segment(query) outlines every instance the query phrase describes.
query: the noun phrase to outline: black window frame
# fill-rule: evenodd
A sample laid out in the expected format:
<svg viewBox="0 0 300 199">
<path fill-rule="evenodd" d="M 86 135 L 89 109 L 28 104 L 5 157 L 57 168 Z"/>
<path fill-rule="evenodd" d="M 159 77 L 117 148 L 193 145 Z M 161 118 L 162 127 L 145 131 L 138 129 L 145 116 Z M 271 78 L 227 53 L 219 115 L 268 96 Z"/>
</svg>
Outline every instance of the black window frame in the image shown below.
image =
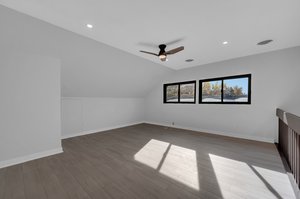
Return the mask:
<svg viewBox="0 0 300 199">
<path fill-rule="evenodd" d="M 252 94 L 251 87 L 251 81 L 252 75 L 250 74 L 245 74 L 241 75 L 238 75 L 222 77 L 206 79 L 199 80 L 199 104 L 233 104 L 246 105 L 250 105 L 251 103 L 251 92 Z M 236 79 L 240 79 L 238 78 L 248 78 L 248 101 L 246 102 L 224 102 L 223 90 L 223 86 L 224 80 Z M 202 83 L 205 82 L 209 82 L 211 81 L 221 81 L 221 102 L 203 102 L 202 99 Z"/>
<path fill-rule="evenodd" d="M 196 104 L 196 99 L 197 87 L 196 89 L 197 85 L 197 81 L 195 80 L 191 80 L 193 81 L 188 81 L 172 83 L 163 84 L 163 103 L 166 104 Z M 185 84 L 194 84 L 194 102 L 181 102 L 180 99 L 180 86 Z M 167 102 L 167 87 L 170 86 L 175 86 L 173 85 L 178 85 L 178 101 L 176 102 Z"/>
</svg>

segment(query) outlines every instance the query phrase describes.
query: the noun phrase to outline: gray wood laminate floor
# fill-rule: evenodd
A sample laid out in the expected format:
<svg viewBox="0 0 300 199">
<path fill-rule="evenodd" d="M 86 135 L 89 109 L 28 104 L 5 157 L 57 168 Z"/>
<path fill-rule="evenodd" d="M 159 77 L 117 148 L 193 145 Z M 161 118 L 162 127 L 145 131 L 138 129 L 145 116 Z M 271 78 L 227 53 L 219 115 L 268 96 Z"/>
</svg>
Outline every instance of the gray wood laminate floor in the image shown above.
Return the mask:
<svg viewBox="0 0 300 199">
<path fill-rule="evenodd" d="M 146 124 L 142 124 L 124 128 L 62 140 L 64 153 L 5 168 L 0 170 L 0 199 L 83 199 L 126 198 L 130 199 L 159 198 L 165 199 L 172 198 L 203 198 L 207 199 L 222 198 L 232 199 L 237 198 L 294 198 L 294 194 L 278 153 L 274 145 L 263 143 L 213 135 Z"/>
</svg>

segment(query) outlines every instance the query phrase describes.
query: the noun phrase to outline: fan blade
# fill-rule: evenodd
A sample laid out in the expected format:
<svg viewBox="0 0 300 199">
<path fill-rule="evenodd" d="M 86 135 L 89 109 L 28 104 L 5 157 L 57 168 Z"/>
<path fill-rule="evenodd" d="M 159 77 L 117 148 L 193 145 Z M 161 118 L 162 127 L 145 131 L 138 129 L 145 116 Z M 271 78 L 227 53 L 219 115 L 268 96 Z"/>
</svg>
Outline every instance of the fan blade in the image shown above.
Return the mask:
<svg viewBox="0 0 300 199">
<path fill-rule="evenodd" d="M 150 52 L 144 51 L 140 51 L 140 52 L 153 55 L 158 56 L 158 54 Z"/>
<path fill-rule="evenodd" d="M 181 42 L 184 38 L 185 37 L 180 37 L 182 38 L 175 39 L 171 41 L 167 42 L 164 43 L 168 46 L 171 45 L 172 45 L 176 43 Z"/>
<path fill-rule="evenodd" d="M 167 50 L 166 54 L 174 54 L 183 50 L 184 50 L 184 46 L 179 47 L 168 51 Z"/>
<path fill-rule="evenodd" d="M 157 48 L 157 44 L 155 44 L 148 42 L 139 42 L 138 45 L 139 45 L 151 48 Z"/>
</svg>

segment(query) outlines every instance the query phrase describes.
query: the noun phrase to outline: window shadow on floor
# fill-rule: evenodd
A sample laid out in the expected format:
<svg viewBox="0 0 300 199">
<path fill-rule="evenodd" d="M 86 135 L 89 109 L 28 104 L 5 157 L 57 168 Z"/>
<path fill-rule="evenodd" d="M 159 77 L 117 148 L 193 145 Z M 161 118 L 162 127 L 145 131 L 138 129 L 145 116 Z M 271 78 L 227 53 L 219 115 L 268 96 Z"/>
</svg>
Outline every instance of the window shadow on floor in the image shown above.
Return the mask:
<svg viewBox="0 0 300 199">
<path fill-rule="evenodd" d="M 61 161 L 69 160 L 63 165 L 76 177 L 80 174 L 84 179 L 83 186 L 88 183 L 98 187 L 98 191 L 102 190 L 108 196 L 118 198 L 189 198 L 243 198 L 261 196 L 261 198 L 293 198 L 291 186 L 287 185 L 288 181 L 276 149 L 271 145 L 254 142 L 204 134 L 152 125 L 142 124 L 101 133 L 69 139 L 63 142 L 65 152 Z"/>
<path fill-rule="evenodd" d="M 278 199 L 283 199 L 280 195 L 268 182 L 255 168 L 251 165 L 248 165 L 250 168 L 262 182 L 263 182 L 270 192 L 272 192 L 274 196 Z"/>
<path fill-rule="evenodd" d="M 163 142 L 170 143 L 160 162 L 157 171 L 160 171 L 165 163 L 169 153 L 172 152 L 172 146 L 181 147 L 186 149 L 182 151 L 192 150 L 196 152 L 196 156 L 199 188 L 198 192 L 204 194 L 213 194 L 209 197 L 227 198 L 236 197 L 253 197 L 258 196 L 274 198 L 283 198 L 283 196 L 290 198 L 294 198 L 293 192 L 289 181 L 274 145 L 252 141 L 219 136 L 211 135 L 171 128 L 165 128 L 157 126 L 157 133 L 153 129 L 153 125 L 149 125 L 151 133 L 150 139 L 156 139 Z M 183 183 L 180 179 L 176 181 Z M 253 189 L 257 191 L 253 194 Z M 184 156 L 182 160 L 184 164 Z M 188 186 L 185 182 L 184 184 Z M 180 164 L 181 162 L 176 163 Z"/>
</svg>

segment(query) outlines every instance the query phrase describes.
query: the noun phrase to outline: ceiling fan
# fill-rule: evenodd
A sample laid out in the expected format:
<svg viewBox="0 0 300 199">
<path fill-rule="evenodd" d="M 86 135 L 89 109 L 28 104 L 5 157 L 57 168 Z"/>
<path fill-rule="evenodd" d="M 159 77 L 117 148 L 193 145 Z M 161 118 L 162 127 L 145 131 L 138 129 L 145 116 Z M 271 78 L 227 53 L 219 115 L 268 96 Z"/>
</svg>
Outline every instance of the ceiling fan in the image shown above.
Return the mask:
<svg viewBox="0 0 300 199">
<path fill-rule="evenodd" d="M 156 56 L 158 56 L 160 60 L 164 62 L 165 61 L 167 61 L 167 55 L 171 55 L 179 52 L 183 50 L 184 50 L 184 46 L 181 46 L 177 48 L 167 51 L 165 51 L 165 50 L 167 46 L 166 44 L 161 44 L 158 46 L 160 50 L 158 54 L 150 52 L 144 51 L 141 50 L 140 52 L 153 55 Z"/>
</svg>

